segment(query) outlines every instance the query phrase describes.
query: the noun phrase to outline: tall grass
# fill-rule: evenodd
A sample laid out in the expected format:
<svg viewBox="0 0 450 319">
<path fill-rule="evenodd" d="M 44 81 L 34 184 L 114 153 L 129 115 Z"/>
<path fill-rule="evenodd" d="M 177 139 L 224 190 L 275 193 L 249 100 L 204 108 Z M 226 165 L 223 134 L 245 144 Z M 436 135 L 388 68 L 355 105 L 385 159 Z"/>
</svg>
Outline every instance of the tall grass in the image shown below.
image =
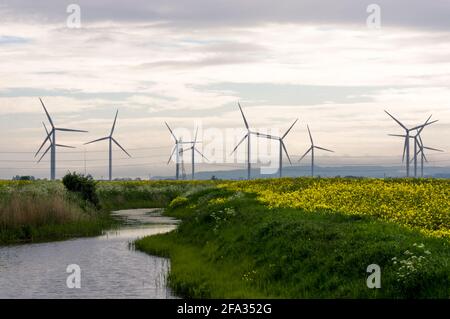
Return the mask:
<svg viewBox="0 0 450 319">
<path fill-rule="evenodd" d="M 7 228 L 11 228 L 20 227 L 25 225 L 38 226 L 49 224 L 61 224 L 76 221 L 87 217 L 82 213 L 81 209 L 73 204 L 74 200 L 68 200 L 60 194 L 53 196 L 40 197 L 30 194 L 24 194 L 16 191 L 10 195 L 8 199 L 2 201 L 0 205 L 0 227 Z"/>
<path fill-rule="evenodd" d="M 37 181 L 33 182 L 10 182 L 2 181 L 0 185 L 0 244 L 60 239 L 77 236 L 100 235 L 102 230 L 113 223 L 109 215 L 97 210 L 91 205 L 75 194 L 68 193 L 60 182 Z"/>
</svg>

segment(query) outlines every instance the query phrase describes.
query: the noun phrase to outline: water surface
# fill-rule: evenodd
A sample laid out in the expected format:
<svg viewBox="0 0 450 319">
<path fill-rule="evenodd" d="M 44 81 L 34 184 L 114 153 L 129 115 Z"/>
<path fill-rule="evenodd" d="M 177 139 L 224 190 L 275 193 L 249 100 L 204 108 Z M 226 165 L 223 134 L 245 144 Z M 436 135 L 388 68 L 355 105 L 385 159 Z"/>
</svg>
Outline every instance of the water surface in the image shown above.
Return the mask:
<svg viewBox="0 0 450 319">
<path fill-rule="evenodd" d="M 0 247 L 0 298 L 171 298 L 175 297 L 166 285 L 166 279 L 170 264 L 168 259 L 148 255 L 134 250 L 132 243 L 135 239 L 145 236 L 168 232 L 176 228 L 176 221 L 163 217 L 154 212 L 148 215 L 148 210 L 131 210 L 115 212 L 117 216 L 121 216 L 127 219 L 128 225 L 120 229 L 106 232 L 103 236 L 70 240 L 57 242 L 19 245 L 14 246 Z M 66 272 L 67 266 L 72 264 L 80 265 L 81 271 L 81 289 L 69 289 L 66 283 L 67 277 L 71 274 Z M 133 218 L 138 215 L 139 221 Z"/>
</svg>

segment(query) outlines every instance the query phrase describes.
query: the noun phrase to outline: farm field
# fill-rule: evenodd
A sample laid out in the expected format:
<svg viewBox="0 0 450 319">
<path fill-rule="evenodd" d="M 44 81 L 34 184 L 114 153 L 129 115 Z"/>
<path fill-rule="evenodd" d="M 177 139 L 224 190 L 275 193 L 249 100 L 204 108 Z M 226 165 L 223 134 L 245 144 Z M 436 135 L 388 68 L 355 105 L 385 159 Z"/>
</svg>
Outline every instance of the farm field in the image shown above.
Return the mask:
<svg viewBox="0 0 450 319">
<path fill-rule="evenodd" d="M 171 258 L 171 271 L 167 281 L 178 296 L 199 298 L 450 298 L 450 181 L 433 179 L 406 179 L 284 178 L 246 181 L 169 181 L 97 182 L 95 190 L 100 205 L 95 207 L 65 188 L 60 181 L 0 182 L 0 244 L 47 241 L 98 235 L 117 224 L 108 213 L 112 210 L 145 207 L 166 207 L 165 214 L 183 220 L 177 230 L 167 234 L 146 237 L 136 242 L 136 248 L 151 254 Z M 381 270 L 381 289 L 369 289 L 366 284 L 368 265 L 377 264 Z"/>
<path fill-rule="evenodd" d="M 170 257 L 172 264 L 169 281 L 174 290 L 182 296 L 197 298 L 448 298 L 450 294 L 450 254 L 449 237 L 450 223 L 449 180 L 310 179 L 298 179 L 260 180 L 240 182 L 222 182 L 215 187 L 179 197 L 172 201 L 166 213 L 184 220 L 177 231 L 164 235 L 148 237 L 137 242 L 137 248 L 150 253 Z M 377 264 L 381 269 L 381 289 L 367 289 L 367 266 Z"/>
</svg>

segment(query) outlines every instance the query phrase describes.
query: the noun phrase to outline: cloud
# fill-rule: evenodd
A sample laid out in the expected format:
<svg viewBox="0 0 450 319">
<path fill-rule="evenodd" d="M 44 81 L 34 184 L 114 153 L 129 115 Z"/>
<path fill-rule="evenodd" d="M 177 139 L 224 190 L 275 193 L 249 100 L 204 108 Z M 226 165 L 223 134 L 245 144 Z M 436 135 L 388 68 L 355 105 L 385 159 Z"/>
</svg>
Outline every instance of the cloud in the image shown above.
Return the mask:
<svg viewBox="0 0 450 319">
<path fill-rule="evenodd" d="M 188 0 L 181 2 L 177 0 L 154 0 L 150 2 L 143 0 L 133 0 L 124 2 L 117 0 L 102 0 L 98 1 L 78 0 L 77 4 L 81 6 L 83 20 L 88 23 L 110 21 L 135 22 L 169 22 L 174 25 L 189 27 L 200 27 L 243 26 L 272 23 L 319 24 L 355 24 L 364 27 L 368 14 L 365 9 L 374 1 L 343 0 L 339 1 L 331 0 L 318 1 L 310 0 L 286 0 L 280 3 L 269 0 L 249 0 L 245 1 L 231 0 Z M 387 26 L 401 26 L 419 28 L 430 28 L 448 30 L 450 26 L 448 15 L 450 8 L 448 1 L 442 0 L 429 1 L 417 0 L 378 0 L 376 3 L 382 8 L 382 23 Z M 25 0 L 5 0 L 5 9 L 9 17 L 37 20 L 41 22 L 63 23 L 67 17 L 66 7 L 74 1 L 46 0 L 30 2 Z"/>
<path fill-rule="evenodd" d="M 369 31 L 365 26 L 367 1 L 285 1 L 278 3 L 271 1 L 133 1 L 78 1 L 82 9 L 82 29 L 66 28 L 66 6 L 74 1 L 8 1 L 0 9 L 2 20 L 0 24 L 0 135 L 6 137 L 0 140 L 0 149 L 33 150 L 40 144 L 43 131 L 41 122 L 46 120 L 37 97 L 41 96 L 59 125 L 89 129 L 89 136 L 61 135 L 63 142 L 79 146 L 92 137 L 103 136 L 109 129 L 116 109 L 121 110 L 117 134 L 124 146 L 139 149 L 149 145 L 170 148 L 171 139 L 163 123 L 168 120 L 174 127 L 188 128 L 190 133 L 196 123 L 221 130 L 243 128 L 236 102 L 240 99 L 253 128 L 276 128 L 282 131 L 297 117 L 301 119 L 288 138 L 288 149 L 294 153 L 301 153 L 309 141 L 304 126 L 309 123 L 320 145 L 337 149 L 339 153 L 357 156 L 361 154 L 391 156 L 401 151 L 398 141 L 390 139 L 386 134 L 399 128 L 382 112 L 386 107 L 409 124 L 422 123 L 431 113 L 441 121 L 423 133 L 432 146 L 450 149 L 446 136 L 450 119 L 450 70 L 450 36 L 447 4 L 442 1 L 425 2 L 421 1 L 378 1 L 382 8 L 382 29 Z M 148 151 L 149 161 L 157 161 L 158 151 Z M 89 148 L 100 152 L 104 149 L 101 144 Z"/>
<path fill-rule="evenodd" d="M 0 36 L 0 45 L 4 45 L 19 44 L 26 43 L 30 41 L 29 39 L 23 37 L 11 36 L 6 36 L 2 35 L 4 36 Z"/>
</svg>

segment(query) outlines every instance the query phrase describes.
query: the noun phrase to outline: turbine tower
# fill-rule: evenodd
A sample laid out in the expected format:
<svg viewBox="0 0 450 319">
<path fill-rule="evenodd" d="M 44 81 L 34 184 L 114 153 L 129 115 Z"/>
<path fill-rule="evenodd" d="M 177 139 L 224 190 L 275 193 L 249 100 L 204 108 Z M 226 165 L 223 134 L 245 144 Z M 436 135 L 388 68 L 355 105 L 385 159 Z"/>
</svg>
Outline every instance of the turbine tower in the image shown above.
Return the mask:
<svg viewBox="0 0 450 319">
<path fill-rule="evenodd" d="M 282 166 L 283 156 L 283 151 L 284 151 L 288 159 L 290 164 L 292 164 L 292 163 L 283 140 L 288 134 L 298 120 L 299 119 L 296 119 L 286 132 L 281 137 L 272 135 L 259 133 L 257 131 L 256 136 L 274 140 L 275 140 L 279 142 L 279 175 L 280 179 L 282 176 L 282 172 L 283 164 Z"/>
<path fill-rule="evenodd" d="M 169 164 L 175 152 L 176 154 L 176 179 L 179 180 L 180 176 L 180 155 L 182 152 L 182 145 L 185 144 L 190 144 L 193 142 L 183 142 L 181 138 L 179 140 L 176 136 L 166 121 L 165 124 L 170 132 L 173 138 L 174 138 L 175 144 L 173 148 L 167 164 Z"/>
<path fill-rule="evenodd" d="M 314 177 L 314 156 L 315 154 L 314 149 L 318 149 L 329 152 L 334 152 L 334 151 L 321 147 L 315 145 L 313 140 L 308 124 L 307 127 L 311 143 L 311 145 L 310 147 L 299 160 L 300 162 L 310 151 L 311 153 L 311 176 Z"/>
<path fill-rule="evenodd" d="M 242 115 L 247 132 L 233 150 L 230 155 L 232 155 L 237 149 L 244 140 L 247 139 L 247 179 L 250 180 L 251 176 L 251 135 L 254 134 L 256 135 L 257 133 L 250 130 L 248 123 L 244 114 L 241 106 L 239 102 L 238 103 L 238 104 L 241 114 Z"/>
<path fill-rule="evenodd" d="M 198 131 L 198 126 L 195 135 L 194 141 L 190 142 L 184 142 L 187 143 L 192 143 L 192 146 L 186 149 L 183 149 L 179 152 L 181 153 L 185 153 L 183 152 L 191 150 L 192 169 L 191 167 L 192 174 L 191 179 L 194 180 L 195 174 L 195 152 L 196 152 L 208 161 L 208 159 L 196 148 L 196 144 L 202 142 L 197 141 Z"/>
<path fill-rule="evenodd" d="M 36 157 L 47 142 L 47 141 L 51 142 L 49 146 L 41 157 L 38 162 L 42 161 L 41 160 L 47 153 L 50 149 L 51 158 L 50 163 L 50 174 L 51 180 L 55 180 L 56 176 L 56 148 L 58 147 L 71 148 L 75 148 L 73 147 L 64 145 L 56 143 L 56 131 L 71 132 L 78 132 L 87 133 L 87 131 L 55 127 L 54 123 L 43 102 L 41 98 L 39 98 L 41 104 L 45 112 L 51 126 L 50 133 L 46 127 L 44 123 L 44 125 L 47 135 L 44 141 L 34 156 Z"/>
<path fill-rule="evenodd" d="M 115 128 L 118 115 L 118 111 L 117 109 L 116 113 L 112 128 L 109 136 L 103 137 L 84 144 L 85 145 L 95 143 L 100 141 L 107 140 L 109 141 L 109 181 L 112 181 L 112 144 L 113 142 L 126 154 L 131 158 L 131 155 L 118 143 L 116 139 L 114 139 L 113 135 Z"/>
<path fill-rule="evenodd" d="M 405 130 L 405 136 L 404 134 L 405 140 L 403 154 L 403 160 L 405 157 L 405 153 L 406 155 L 406 176 L 409 177 L 410 175 L 410 141 L 409 141 L 411 136 L 410 132 L 419 129 L 437 122 L 437 120 L 430 122 L 426 122 L 426 123 L 409 129 L 402 123 L 387 111 L 385 109 L 385 113 L 387 114 Z"/>
</svg>

